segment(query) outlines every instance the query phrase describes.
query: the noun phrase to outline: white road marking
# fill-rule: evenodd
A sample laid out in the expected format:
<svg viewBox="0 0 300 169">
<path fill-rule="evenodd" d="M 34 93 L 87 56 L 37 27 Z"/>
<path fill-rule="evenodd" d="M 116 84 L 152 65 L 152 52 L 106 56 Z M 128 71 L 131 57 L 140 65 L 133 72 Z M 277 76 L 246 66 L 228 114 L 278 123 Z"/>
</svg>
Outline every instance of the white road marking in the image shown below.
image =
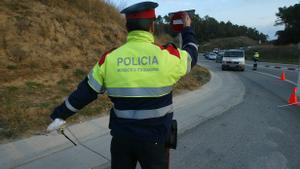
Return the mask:
<svg viewBox="0 0 300 169">
<path fill-rule="evenodd" d="M 295 69 L 297 70 L 290 70 L 287 68 L 282 67 L 280 68 L 274 68 L 274 66 L 265 67 L 263 64 L 262 66 L 258 66 L 258 68 L 266 69 L 271 70 L 279 70 L 277 71 L 283 70 L 289 72 L 296 72 L 299 70 Z M 246 66 L 253 67 L 253 65 L 251 64 L 245 64 Z"/>
<path fill-rule="evenodd" d="M 296 102 L 298 103 L 289 104 L 280 106 L 278 106 L 279 108 L 286 107 L 294 105 L 298 105 L 300 102 Z"/>
<path fill-rule="evenodd" d="M 278 79 L 280 79 L 280 77 L 272 74 L 262 72 L 254 71 L 256 73 L 267 76 Z M 296 105 L 300 105 L 297 103 L 300 103 L 300 102 L 298 102 L 293 104 L 281 105 L 277 107 L 280 108 Z M 298 85 L 294 82 L 290 80 L 286 79 L 285 81 L 293 85 L 297 86 Z"/>
<path fill-rule="evenodd" d="M 271 77 L 278 79 L 281 77 L 275 75 L 263 72 L 261 72 L 253 71 L 256 73 Z M 296 82 L 294 82 L 290 80 L 286 79 L 285 81 L 291 84 L 296 86 L 297 85 Z"/>
</svg>

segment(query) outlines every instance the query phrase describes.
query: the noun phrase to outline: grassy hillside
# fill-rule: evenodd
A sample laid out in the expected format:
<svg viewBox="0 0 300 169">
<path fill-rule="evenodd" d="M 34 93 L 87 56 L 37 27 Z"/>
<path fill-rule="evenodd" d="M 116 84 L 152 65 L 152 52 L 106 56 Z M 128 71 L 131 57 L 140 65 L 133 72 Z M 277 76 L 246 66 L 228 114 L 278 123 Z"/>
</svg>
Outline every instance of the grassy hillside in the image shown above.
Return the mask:
<svg viewBox="0 0 300 169">
<path fill-rule="evenodd" d="M 261 45 L 263 46 L 259 46 L 246 51 L 247 59 L 249 59 L 251 60 L 255 51 L 258 51 L 260 54 L 260 61 L 270 62 L 279 63 L 293 64 L 297 64 L 299 63 L 300 51 L 295 45 L 277 46 L 269 45 Z"/>
<path fill-rule="evenodd" d="M 258 45 L 258 42 L 251 39 L 247 37 L 233 37 L 229 38 L 223 38 L 213 39 L 208 42 L 204 43 L 200 45 L 200 52 L 204 52 L 211 51 L 215 48 L 226 49 L 245 47 L 251 46 L 252 47 L 246 50 L 246 55 L 247 59 L 252 60 L 255 51 L 258 51 L 260 54 L 260 61 L 291 64 L 298 64 L 298 59 L 300 56 L 300 49 L 297 49 L 296 45 L 277 46 L 264 44 L 262 45 Z"/>
<path fill-rule="evenodd" d="M 98 0 L 88 0 L 86 1 L 78 0 L 0 0 L 0 33 L 1 37 L 0 60 L 0 72 L 7 75 L 0 77 L 1 84 L 5 86 L 18 85 L 23 85 L 29 81 L 33 81 L 47 85 L 55 85 L 61 78 L 60 76 L 63 71 L 66 78 L 70 76 L 75 68 L 85 71 L 93 65 L 101 53 L 110 48 L 117 46 L 124 40 L 126 32 L 124 27 L 123 20 L 116 9 Z"/>
<path fill-rule="evenodd" d="M 247 37 L 242 36 L 240 37 L 220 38 L 210 40 L 209 42 L 204 43 L 200 45 L 200 51 L 203 52 L 211 51 L 215 48 L 225 49 L 229 49 L 242 47 L 249 46 L 253 46 L 258 44 L 258 42 Z"/>
<path fill-rule="evenodd" d="M 61 103 L 70 92 L 75 89 L 78 83 L 84 78 L 103 52 L 121 44 L 126 40 L 126 33 L 124 19 L 114 7 L 99 0 L 0 0 L 0 72 L 2 76 L 0 76 L 0 142 L 6 142 L 15 139 L 30 136 L 44 131 L 50 122 L 49 115 L 53 111 L 54 107 Z M 105 114 L 111 106 L 108 96 L 104 95 L 69 120 L 72 122 L 76 122 L 85 120 Z M 176 89 L 182 89 L 188 87 L 188 90 L 192 90 L 200 86 L 209 80 L 209 74 L 207 70 L 200 67 L 193 69 L 193 73 L 181 80 Z M 164 43 L 172 38 L 168 36 L 162 36 L 157 38 L 157 43 Z"/>
<path fill-rule="evenodd" d="M 99 0 L 0 0 L 0 72 L 2 76 L 0 76 L 0 140 L 33 134 L 49 123 L 49 115 L 55 106 L 62 101 L 67 94 L 76 87 L 76 86 L 98 60 L 101 53 L 111 48 L 119 46 L 126 38 L 126 32 L 123 18 L 115 8 Z M 98 101 L 86 109 L 86 116 L 92 114 L 88 112 L 106 112 L 108 102 Z M 105 95 L 102 100 L 108 100 Z"/>
</svg>

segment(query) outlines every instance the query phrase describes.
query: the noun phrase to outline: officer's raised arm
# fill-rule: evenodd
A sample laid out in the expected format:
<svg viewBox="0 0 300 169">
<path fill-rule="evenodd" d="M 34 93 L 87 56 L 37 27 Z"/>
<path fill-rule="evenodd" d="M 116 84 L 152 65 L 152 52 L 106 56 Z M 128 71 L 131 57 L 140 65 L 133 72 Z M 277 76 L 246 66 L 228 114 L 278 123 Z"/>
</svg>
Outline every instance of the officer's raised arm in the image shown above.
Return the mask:
<svg viewBox="0 0 300 169">
<path fill-rule="evenodd" d="M 198 45 L 195 36 L 195 34 L 191 27 L 191 19 L 187 13 L 186 12 L 183 18 L 183 20 L 184 28 L 182 32 L 181 31 L 182 36 L 183 42 L 182 41 L 183 50 L 186 50 L 189 54 L 190 55 L 192 60 L 191 65 L 192 67 L 196 65 L 198 58 Z"/>
</svg>

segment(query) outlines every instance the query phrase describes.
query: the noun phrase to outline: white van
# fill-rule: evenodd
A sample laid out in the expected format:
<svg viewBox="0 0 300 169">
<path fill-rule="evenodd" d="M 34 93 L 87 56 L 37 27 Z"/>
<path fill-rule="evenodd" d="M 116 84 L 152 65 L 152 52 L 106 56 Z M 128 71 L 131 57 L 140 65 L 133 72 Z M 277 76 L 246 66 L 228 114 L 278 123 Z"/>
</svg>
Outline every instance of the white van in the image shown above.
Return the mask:
<svg viewBox="0 0 300 169">
<path fill-rule="evenodd" d="M 245 54 L 244 50 L 230 49 L 232 50 L 226 50 L 223 56 L 222 61 L 222 70 L 231 69 L 237 69 L 241 71 L 244 71 L 245 69 Z"/>
</svg>

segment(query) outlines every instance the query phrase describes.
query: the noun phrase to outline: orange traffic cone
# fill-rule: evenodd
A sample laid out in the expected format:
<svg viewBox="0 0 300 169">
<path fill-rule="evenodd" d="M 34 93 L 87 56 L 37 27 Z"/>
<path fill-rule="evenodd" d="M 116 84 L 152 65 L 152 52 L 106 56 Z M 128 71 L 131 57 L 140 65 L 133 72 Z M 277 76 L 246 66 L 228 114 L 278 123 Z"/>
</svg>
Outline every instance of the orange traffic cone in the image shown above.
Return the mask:
<svg viewBox="0 0 300 169">
<path fill-rule="evenodd" d="M 285 81 L 286 79 L 285 73 L 283 69 L 281 75 L 280 80 Z"/>
<path fill-rule="evenodd" d="M 297 104 L 298 103 L 298 99 L 296 95 L 297 89 L 296 87 L 295 87 L 288 101 L 288 104 Z"/>
</svg>

